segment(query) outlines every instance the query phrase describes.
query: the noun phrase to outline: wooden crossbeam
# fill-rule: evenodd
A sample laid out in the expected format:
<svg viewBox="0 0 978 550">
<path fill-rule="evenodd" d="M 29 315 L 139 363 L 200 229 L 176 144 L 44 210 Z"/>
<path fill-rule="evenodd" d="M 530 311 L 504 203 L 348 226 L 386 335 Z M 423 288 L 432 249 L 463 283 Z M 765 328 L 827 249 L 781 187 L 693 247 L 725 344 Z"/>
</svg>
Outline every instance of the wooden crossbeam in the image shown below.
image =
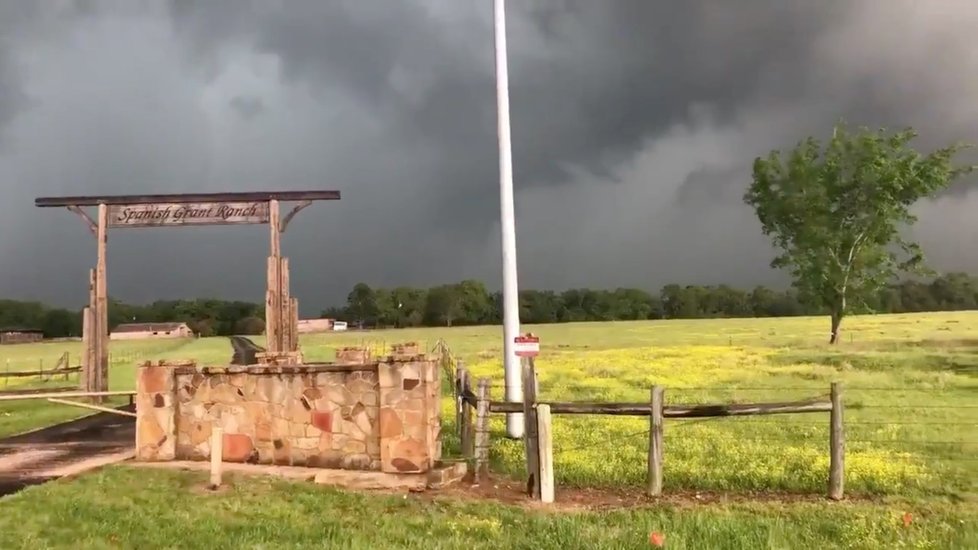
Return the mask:
<svg viewBox="0 0 978 550">
<path fill-rule="evenodd" d="M 35 198 L 35 207 L 43 207 L 96 206 L 100 204 L 112 205 L 168 203 L 181 204 L 204 202 L 265 202 L 274 200 L 281 201 L 306 201 L 341 200 L 340 190 L 310 190 L 308 191 L 274 191 L 174 194 L 118 195 L 49 197 Z"/>
</svg>

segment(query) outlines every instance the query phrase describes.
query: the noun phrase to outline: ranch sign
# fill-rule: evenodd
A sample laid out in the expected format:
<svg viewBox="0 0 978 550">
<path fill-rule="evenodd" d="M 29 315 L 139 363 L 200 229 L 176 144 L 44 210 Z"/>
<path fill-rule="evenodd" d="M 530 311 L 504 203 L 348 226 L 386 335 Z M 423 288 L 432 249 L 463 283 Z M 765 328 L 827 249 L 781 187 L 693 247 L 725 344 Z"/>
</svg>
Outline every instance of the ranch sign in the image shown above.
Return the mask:
<svg viewBox="0 0 978 550">
<path fill-rule="evenodd" d="M 252 202 L 175 203 L 112 205 L 109 209 L 109 227 L 152 227 L 175 226 L 264 224 L 269 222 L 269 203 L 264 201 Z"/>
</svg>

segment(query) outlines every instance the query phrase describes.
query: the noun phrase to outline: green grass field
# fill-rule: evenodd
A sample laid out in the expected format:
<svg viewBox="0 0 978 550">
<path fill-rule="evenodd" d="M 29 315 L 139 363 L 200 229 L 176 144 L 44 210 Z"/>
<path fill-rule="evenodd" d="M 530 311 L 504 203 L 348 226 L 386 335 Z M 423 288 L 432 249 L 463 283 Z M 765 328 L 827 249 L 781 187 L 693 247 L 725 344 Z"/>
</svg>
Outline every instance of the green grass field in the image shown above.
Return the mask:
<svg viewBox="0 0 978 550">
<path fill-rule="evenodd" d="M 529 512 L 512 505 L 363 496 L 255 479 L 238 479 L 230 494 L 202 496 L 193 491 L 203 482 L 192 474 L 137 471 L 120 467 L 73 481 L 33 488 L 0 502 L 0 547 L 67 546 L 69 525 L 107 547 L 200 547 L 209 535 L 214 546 L 361 547 L 435 547 L 646 548 L 650 529 L 664 530 L 669 548 L 978 548 L 978 489 L 978 312 L 854 317 L 843 322 L 843 342 L 834 348 L 826 344 L 828 319 L 815 318 L 595 323 L 531 327 L 542 338 L 543 352 L 537 362 L 541 400 L 645 401 L 653 384 L 665 385 L 667 403 L 782 401 L 825 395 L 832 381 L 844 382 L 846 410 L 846 503 L 818 502 L 826 487 L 828 464 L 828 414 L 666 421 L 664 490 L 680 500 L 644 508 L 604 512 Z M 644 485 L 647 444 L 647 418 L 558 416 L 553 420 L 557 500 L 589 490 L 632 495 Z M 313 335 L 301 340 L 307 360 L 329 360 L 338 346 L 367 345 L 379 349 L 394 342 L 418 341 L 430 348 L 442 337 L 475 375 L 492 377 L 494 398 L 503 398 L 500 327 L 475 327 Z M 136 363 L 157 358 L 194 358 L 203 363 L 222 364 L 231 356 L 227 339 L 112 343 L 111 387 L 133 388 Z M 0 433 L 9 434 L 80 414 L 63 406 L 20 403 L 0 406 Z M 523 472 L 522 443 L 503 438 L 503 417 L 494 416 L 492 459 L 494 473 L 518 478 Z M 0 347 L 0 364 L 55 362 L 62 352 L 78 353 L 77 342 Z M 695 492 L 756 496 L 756 503 L 696 504 Z M 457 454 L 452 401 L 444 400 L 445 452 Z M 122 513 L 121 503 L 147 503 L 153 510 Z M 118 500 L 91 492 L 99 484 L 113 487 Z M 905 529 L 899 517 L 911 510 L 917 519 Z M 311 519 L 307 510 L 343 510 Z M 771 499 L 771 493 L 792 495 L 790 504 Z"/>
</svg>

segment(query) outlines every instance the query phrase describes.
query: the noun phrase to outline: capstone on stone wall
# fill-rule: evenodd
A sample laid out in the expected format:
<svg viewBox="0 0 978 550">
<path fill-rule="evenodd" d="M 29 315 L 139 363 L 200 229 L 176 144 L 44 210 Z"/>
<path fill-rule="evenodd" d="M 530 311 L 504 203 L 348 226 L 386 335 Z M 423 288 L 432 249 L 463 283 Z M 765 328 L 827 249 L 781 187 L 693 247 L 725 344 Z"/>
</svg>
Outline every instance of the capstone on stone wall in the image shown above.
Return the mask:
<svg viewBox="0 0 978 550">
<path fill-rule="evenodd" d="M 137 460 L 209 460 L 212 426 L 219 425 L 223 430 L 223 459 L 227 461 L 407 473 L 428 471 L 441 457 L 440 428 L 440 383 L 437 363 L 410 346 L 397 348 L 394 355 L 374 359 L 367 353 L 340 350 L 337 364 L 312 364 L 285 366 L 212 367 L 167 363 L 147 364 L 139 368 L 137 387 Z"/>
</svg>

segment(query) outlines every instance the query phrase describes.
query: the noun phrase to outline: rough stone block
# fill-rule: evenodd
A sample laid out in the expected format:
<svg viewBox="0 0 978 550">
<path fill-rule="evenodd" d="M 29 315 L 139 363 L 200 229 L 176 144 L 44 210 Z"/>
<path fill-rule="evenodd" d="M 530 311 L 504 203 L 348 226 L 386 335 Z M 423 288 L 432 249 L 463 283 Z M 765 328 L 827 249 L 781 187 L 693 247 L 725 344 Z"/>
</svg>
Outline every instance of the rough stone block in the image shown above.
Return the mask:
<svg viewBox="0 0 978 550">
<path fill-rule="evenodd" d="M 420 440 L 411 438 L 403 438 L 395 441 L 390 447 L 390 453 L 389 460 L 382 459 L 382 467 L 384 471 L 400 472 L 404 473 L 409 472 L 422 472 L 427 471 L 429 464 L 429 458 L 426 446 L 424 442 Z"/>
<path fill-rule="evenodd" d="M 345 347 L 338 350 L 336 356 L 336 362 L 344 364 L 365 364 L 371 361 L 371 353 L 369 349 L 352 347 Z"/>
<path fill-rule="evenodd" d="M 403 426 L 400 417 L 394 409 L 389 407 L 384 407 L 380 409 L 379 419 L 380 437 L 383 439 L 394 438 L 403 435 Z"/>
<path fill-rule="evenodd" d="M 399 356 L 416 356 L 422 353 L 419 343 L 415 342 L 405 342 L 391 345 L 391 351 L 392 355 Z"/>
<path fill-rule="evenodd" d="M 317 410 L 311 412 L 311 422 L 313 426 L 324 432 L 331 432 L 333 424 L 332 422 L 333 416 L 331 412 Z"/>
<path fill-rule="evenodd" d="M 378 364 L 378 380 L 382 395 L 385 390 L 400 389 L 401 383 L 401 373 L 399 368 L 400 364 L 392 362 L 382 362 Z"/>
<path fill-rule="evenodd" d="M 139 368 L 139 380 L 137 386 L 140 393 L 156 393 L 168 391 L 170 382 L 169 371 L 171 370 L 165 367 L 153 366 L 144 366 Z"/>
</svg>

